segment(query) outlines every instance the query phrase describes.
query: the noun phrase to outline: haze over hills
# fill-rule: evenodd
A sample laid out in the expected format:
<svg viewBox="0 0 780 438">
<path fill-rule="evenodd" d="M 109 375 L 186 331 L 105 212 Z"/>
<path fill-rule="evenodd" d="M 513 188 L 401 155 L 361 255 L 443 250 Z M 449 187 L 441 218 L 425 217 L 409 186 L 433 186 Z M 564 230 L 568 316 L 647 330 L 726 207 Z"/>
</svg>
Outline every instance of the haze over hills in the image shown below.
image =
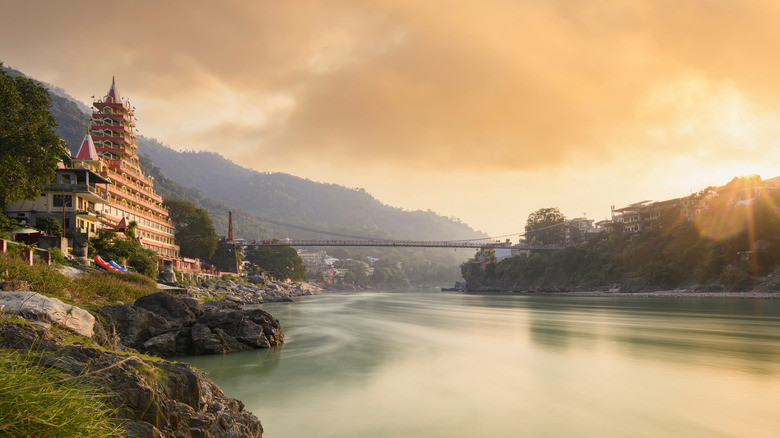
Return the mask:
<svg viewBox="0 0 780 438">
<path fill-rule="evenodd" d="M 155 188 L 165 198 L 185 199 L 207 210 L 219 234 L 227 234 L 227 210 L 234 210 L 235 237 L 248 239 L 269 238 L 303 238 L 338 239 L 336 237 L 260 222 L 256 216 L 309 229 L 354 236 L 411 240 L 453 240 L 488 237 L 456 219 L 448 218 L 431 211 L 408 211 L 383 204 L 363 189 L 348 188 L 340 185 L 316 182 L 284 173 L 263 173 L 242 167 L 215 153 L 208 152 L 176 151 L 155 139 L 141 136 L 138 143 L 144 171 L 155 178 Z M 52 111 L 58 123 L 57 132 L 75 153 L 86 132 L 90 109 L 53 85 L 45 84 L 51 89 Z M 472 250 L 464 251 L 419 250 L 391 251 L 397 255 L 407 253 L 439 260 L 461 261 L 471 254 Z M 12 74 L 24 74 L 4 67 Z M 373 254 L 368 249 L 364 254 Z"/>
</svg>

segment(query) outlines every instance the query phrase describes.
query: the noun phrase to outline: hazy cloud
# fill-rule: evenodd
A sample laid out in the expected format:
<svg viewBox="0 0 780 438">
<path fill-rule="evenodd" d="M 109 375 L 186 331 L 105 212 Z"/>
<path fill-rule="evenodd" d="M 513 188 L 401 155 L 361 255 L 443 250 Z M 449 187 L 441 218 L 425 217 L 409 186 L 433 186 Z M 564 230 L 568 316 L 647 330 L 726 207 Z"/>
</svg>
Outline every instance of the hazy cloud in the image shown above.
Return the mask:
<svg viewBox="0 0 780 438">
<path fill-rule="evenodd" d="M 138 109 L 140 132 L 160 138 L 175 148 L 215 150 L 240 163 L 264 170 L 310 171 L 334 182 L 323 170 L 366 172 L 361 183 L 372 192 L 388 192 L 378 174 L 387 170 L 449 173 L 453 178 L 472 172 L 519 173 L 515 183 L 543 171 L 566 178 L 565 170 L 591 168 L 618 174 L 638 160 L 642 163 L 635 176 L 651 180 L 674 166 L 711 166 L 713 173 L 728 172 L 728 163 L 759 163 L 776 157 L 780 67 L 774 53 L 780 41 L 780 5 L 773 1 L 551 0 L 460 2 L 397 0 L 279 1 L 130 1 L 122 3 L 0 0 L 0 56 L 6 63 L 59 86 L 83 101 L 107 91 L 111 75 Z"/>
</svg>

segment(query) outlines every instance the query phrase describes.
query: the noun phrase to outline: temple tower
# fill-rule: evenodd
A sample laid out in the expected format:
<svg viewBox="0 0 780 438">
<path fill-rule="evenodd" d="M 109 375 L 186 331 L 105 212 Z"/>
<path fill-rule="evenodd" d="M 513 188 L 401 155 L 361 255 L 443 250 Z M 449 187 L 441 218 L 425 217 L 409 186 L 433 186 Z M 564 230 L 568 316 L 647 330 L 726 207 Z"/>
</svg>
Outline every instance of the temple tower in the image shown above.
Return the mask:
<svg viewBox="0 0 780 438">
<path fill-rule="evenodd" d="M 144 248 L 154 250 L 161 258 L 171 260 L 179 257 L 179 249 L 174 237 L 175 228 L 167 210 L 162 204 L 162 198 L 154 191 L 153 179 L 144 175 L 140 168 L 136 139 L 134 109 L 126 98 L 122 98 L 113 79 L 107 95 L 93 102 L 93 111 L 90 122 L 91 138 L 94 144 L 94 149 L 100 157 L 101 165 L 98 173 L 112 182 L 108 186 L 108 201 L 102 206 L 101 219 L 109 227 L 117 228 L 132 221 L 137 223 L 136 236 Z"/>
</svg>

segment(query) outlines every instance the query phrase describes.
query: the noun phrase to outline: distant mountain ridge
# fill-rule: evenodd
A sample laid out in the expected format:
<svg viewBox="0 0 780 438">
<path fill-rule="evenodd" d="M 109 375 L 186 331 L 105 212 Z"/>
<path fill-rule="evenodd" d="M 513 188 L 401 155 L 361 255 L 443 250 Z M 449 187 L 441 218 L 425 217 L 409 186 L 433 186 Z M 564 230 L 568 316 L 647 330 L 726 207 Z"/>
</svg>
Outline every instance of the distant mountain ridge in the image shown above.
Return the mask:
<svg viewBox="0 0 780 438">
<path fill-rule="evenodd" d="M 138 146 L 166 176 L 183 185 L 197 189 L 205 195 L 241 207 L 244 211 L 261 217 L 331 232 L 379 238 L 390 238 L 414 240 L 448 240 L 487 237 L 468 226 L 430 211 L 408 211 L 383 204 L 363 189 L 352 189 L 334 184 L 321 183 L 284 173 L 263 173 L 242 167 L 213 152 L 177 152 L 153 139 L 140 137 Z M 310 238 L 318 236 L 296 230 L 290 237 Z M 270 226 L 276 237 L 285 231 L 278 227 Z"/>
<path fill-rule="evenodd" d="M 155 187 L 162 196 L 187 200 L 208 210 L 219 234 L 227 234 L 227 208 L 239 213 L 234 219 L 236 225 L 235 237 L 252 239 L 269 236 L 280 238 L 330 238 L 315 233 L 291 229 L 261 222 L 253 217 L 260 217 L 316 230 L 367 237 L 412 240 L 448 240 L 482 238 L 487 236 L 462 223 L 429 211 L 408 211 L 383 204 L 363 189 L 353 189 L 334 184 L 320 183 L 284 173 L 263 173 L 242 167 L 213 152 L 198 152 L 176 151 L 155 139 L 139 136 L 139 154 L 152 160 L 143 160 L 144 171 L 156 178 Z M 57 134 L 65 139 L 74 154 L 84 136 L 89 116 L 89 109 L 55 86 L 45 84 L 51 89 L 52 111 L 58 123 Z M 10 74 L 19 75 L 24 73 L 4 67 Z"/>
</svg>

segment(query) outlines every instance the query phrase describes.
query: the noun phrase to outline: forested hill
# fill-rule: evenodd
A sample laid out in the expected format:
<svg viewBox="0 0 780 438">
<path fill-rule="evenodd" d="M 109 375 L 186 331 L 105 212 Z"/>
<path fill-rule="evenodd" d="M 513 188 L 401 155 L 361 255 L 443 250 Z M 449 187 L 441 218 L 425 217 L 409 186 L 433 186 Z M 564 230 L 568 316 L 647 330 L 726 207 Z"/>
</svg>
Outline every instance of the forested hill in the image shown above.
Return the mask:
<svg viewBox="0 0 780 438">
<path fill-rule="evenodd" d="M 320 183 L 283 173 L 262 173 L 239 166 L 212 152 L 177 152 L 152 139 L 142 137 L 139 141 L 139 147 L 165 175 L 185 186 L 196 188 L 206 195 L 240 207 L 245 211 L 261 217 L 311 228 L 339 233 L 371 237 L 430 240 L 465 239 L 485 236 L 464 224 L 429 211 L 407 211 L 383 204 L 362 189 L 352 189 L 334 184 Z M 317 237 L 312 234 L 296 230 L 291 231 L 269 225 L 275 236 L 287 233 L 292 237 Z"/>
<path fill-rule="evenodd" d="M 404 239 L 435 240 L 465 239 L 487 237 L 467 225 L 430 211 L 408 211 L 383 204 L 362 189 L 353 189 L 333 184 L 320 183 L 283 173 L 263 173 L 242 167 L 215 153 L 205 152 L 178 152 L 154 139 L 141 136 L 139 140 L 139 154 L 151 158 L 142 162 L 145 172 L 155 177 L 155 188 L 165 198 L 182 198 L 208 210 L 219 234 L 226 234 L 227 208 L 236 211 L 236 237 L 252 239 L 269 236 L 299 238 L 329 238 L 325 236 L 263 223 L 251 217 L 256 216 L 307 228 L 357 236 Z M 57 134 L 66 140 L 72 152 L 76 152 L 86 132 L 88 109 L 83 103 L 77 102 L 56 86 L 45 84 L 51 89 L 52 111 L 58 123 Z M 18 75 L 23 73 L 4 67 L 11 75 Z"/>
</svg>

